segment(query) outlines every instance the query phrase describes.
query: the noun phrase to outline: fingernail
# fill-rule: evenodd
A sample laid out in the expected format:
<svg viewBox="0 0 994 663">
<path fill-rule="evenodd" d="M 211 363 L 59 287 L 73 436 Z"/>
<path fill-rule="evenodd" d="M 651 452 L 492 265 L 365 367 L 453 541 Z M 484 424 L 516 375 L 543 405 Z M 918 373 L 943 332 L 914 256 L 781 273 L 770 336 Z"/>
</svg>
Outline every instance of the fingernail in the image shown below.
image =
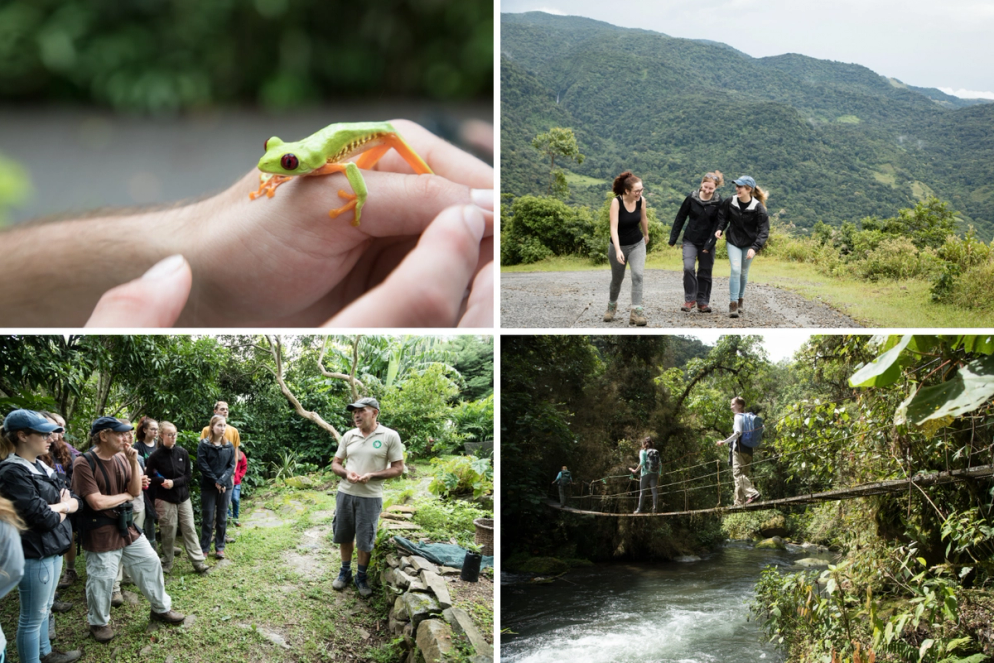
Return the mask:
<svg viewBox="0 0 994 663">
<path fill-rule="evenodd" d="M 185 263 L 184 257 L 180 254 L 176 254 L 160 261 L 154 265 L 142 276 L 142 280 L 155 280 L 170 277 L 183 267 Z"/>
<path fill-rule="evenodd" d="M 473 203 L 482 209 L 492 212 L 494 211 L 494 189 L 474 189 L 470 191 Z"/>
<path fill-rule="evenodd" d="M 481 241 L 485 228 L 485 221 L 481 211 L 476 206 L 468 205 L 463 207 L 463 215 L 464 221 L 472 234 L 473 234 L 477 241 Z"/>
</svg>

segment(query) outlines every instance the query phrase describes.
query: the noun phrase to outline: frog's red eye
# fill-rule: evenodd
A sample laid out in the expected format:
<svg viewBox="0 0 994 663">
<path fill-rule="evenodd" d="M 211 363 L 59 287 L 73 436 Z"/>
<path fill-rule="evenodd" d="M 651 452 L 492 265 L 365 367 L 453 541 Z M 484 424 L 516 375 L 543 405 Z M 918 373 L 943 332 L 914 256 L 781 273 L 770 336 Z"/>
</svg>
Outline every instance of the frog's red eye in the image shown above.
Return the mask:
<svg viewBox="0 0 994 663">
<path fill-rule="evenodd" d="M 286 170 L 295 170 L 299 165 L 299 160 L 295 155 L 287 153 L 289 154 L 284 154 L 281 158 L 281 166 Z"/>
</svg>

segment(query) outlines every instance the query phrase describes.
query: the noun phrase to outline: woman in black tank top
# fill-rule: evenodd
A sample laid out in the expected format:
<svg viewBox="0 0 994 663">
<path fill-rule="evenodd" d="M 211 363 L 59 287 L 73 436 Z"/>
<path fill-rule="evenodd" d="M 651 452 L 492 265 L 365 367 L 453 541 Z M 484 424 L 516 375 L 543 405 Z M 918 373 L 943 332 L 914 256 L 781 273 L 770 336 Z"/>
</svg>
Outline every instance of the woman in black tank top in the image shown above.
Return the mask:
<svg viewBox="0 0 994 663">
<path fill-rule="evenodd" d="M 642 305 L 642 284 L 647 245 L 649 240 L 646 204 L 642 195 L 643 189 L 642 181 L 633 175 L 629 170 L 615 178 L 613 189 L 616 197 L 610 204 L 610 227 L 611 241 L 608 248 L 608 256 L 612 271 L 608 307 L 603 319 L 607 323 L 614 319 L 626 264 L 631 265 L 632 287 L 632 306 L 629 323 L 644 327 L 647 323 Z"/>
</svg>

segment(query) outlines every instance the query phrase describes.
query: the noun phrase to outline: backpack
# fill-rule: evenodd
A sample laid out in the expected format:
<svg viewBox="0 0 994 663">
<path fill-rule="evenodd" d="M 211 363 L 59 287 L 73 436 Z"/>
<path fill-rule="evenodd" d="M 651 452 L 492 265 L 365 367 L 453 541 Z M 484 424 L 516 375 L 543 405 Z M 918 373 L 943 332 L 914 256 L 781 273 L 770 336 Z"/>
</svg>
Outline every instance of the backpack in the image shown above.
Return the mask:
<svg viewBox="0 0 994 663">
<path fill-rule="evenodd" d="M 646 469 L 649 474 L 655 474 L 659 473 L 661 462 L 659 451 L 653 448 L 646 451 L 646 460 L 645 465 Z"/>
<path fill-rule="evenodd" d="M 753 449 L 758 448 L 762 442 L 763 422 L 762 418 L 752 413 L 743 413 L 742 418 L 743 432 L 740 438 L 741 443 L 746 447 Z"/>
<path fill-rule="evenodd" d="M 566 485 L 572 483 L 571 474 L 568 470 L 564 470 L 566 471 L 561 471 L 560 475 L 559 485 Z"/>
</svg>

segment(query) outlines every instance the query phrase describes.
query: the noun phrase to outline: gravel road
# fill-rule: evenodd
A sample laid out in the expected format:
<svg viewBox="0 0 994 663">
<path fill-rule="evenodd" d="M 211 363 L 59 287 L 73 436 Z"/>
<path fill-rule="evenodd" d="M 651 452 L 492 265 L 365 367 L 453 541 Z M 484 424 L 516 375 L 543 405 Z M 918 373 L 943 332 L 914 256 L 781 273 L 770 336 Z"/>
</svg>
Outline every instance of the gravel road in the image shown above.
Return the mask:
<svg viewBox="0 0 994 663">
<path fill-rule="evenodd" d="M 683 300 L 682 272 L 647 268 L 643 284 L 643 303 L 649 327 L 662 328 L 862 328 L 857 322 L 822 303 L 773 286 L 748 284 L 745 301 L 746 314 L 735 319 L 728 317 L 728 278 L 715 277 L 712 292 L 713 313 L 703 314 L 695 310 L 689 314 L 679 310 Z M 571 272 L 501 273 L 501 327 L 505 329 L 518 328 L 588 328 L 597 327 L 617 329 L 636 328 L 628 324 L 631 296 L 631 282 L 627 273 L 619 298 L 618 313 L 613 322 L 605 323 L 602 319 L 606 307 L 610 271 L 579 271 Z"/>
</svg>

